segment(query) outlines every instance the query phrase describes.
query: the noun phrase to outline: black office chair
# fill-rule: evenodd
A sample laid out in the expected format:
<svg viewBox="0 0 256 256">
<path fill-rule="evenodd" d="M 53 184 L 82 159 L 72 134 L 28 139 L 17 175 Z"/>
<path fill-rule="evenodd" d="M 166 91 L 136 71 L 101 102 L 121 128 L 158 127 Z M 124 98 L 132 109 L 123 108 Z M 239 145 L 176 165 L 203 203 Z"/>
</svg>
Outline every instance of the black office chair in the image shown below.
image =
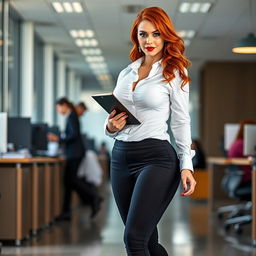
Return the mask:
<svg viewBox="0 0 256 256">
<path fill-rule="evenodd" d="M 242 225 L 246 224 L 251 223 L 252 219 L 250 212 L 252 207 L 251 196 L 251 183 L 249 182 L 245 184 L 241 182 L 243 177 L 244 171 L 240 170 L 238 166 L 230 165 L 226 170 L 226 172 L 222 180 L 221 186 L 223 190 L 229 197 L 238 199 L 244 203 L 234 205 L 230 205 L 221 207 L 217 210 L 218 217 L 221 218 L 227 214 L 227 218 L 224 222 L 224 227 L 227 232 L 232 225 L 238 234 L 242 232 Z"/>
</svg>

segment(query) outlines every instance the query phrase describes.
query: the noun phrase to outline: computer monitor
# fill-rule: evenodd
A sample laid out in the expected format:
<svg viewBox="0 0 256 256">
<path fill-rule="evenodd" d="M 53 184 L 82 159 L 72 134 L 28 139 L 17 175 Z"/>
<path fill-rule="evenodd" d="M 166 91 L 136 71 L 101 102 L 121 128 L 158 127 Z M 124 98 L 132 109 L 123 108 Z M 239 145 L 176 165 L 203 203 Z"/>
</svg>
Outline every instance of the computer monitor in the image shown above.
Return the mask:
<svg viewBox="0 0 256 256">
<path fill-rule="evenodd" d="M 8 137 L 8 143 L 12 143 L 16 151 L 17 150 L 22 149 L 26 149 L 31 150 L 31 138 L 32 140 L 31 123 L 30 118 L 14 117 L 9 117 L 8 120 L 8 126 L 7 131 Z"/>
<path fill-rule="evenodd" d="M 0 135 L 0 153 L 5 153 L 7 150 L 7 113 L 1 112 L 0 115 L 0 132 L 1 130 Z"/>
<path fill-rule="evenodd" d="M 48 142 L 47 137 L 48 129 L 48 125 L 45 123 L 38 123 L 36 124 L 32 124 L 32 148 L 34 152 L 40 150 L 47 150 L 47 146 Z"/>
<path fill-rule="evenodd" d="M 234 124 L 228 123 L 224 125 L 224 148 L 226 151 L 230 148 L 231 144 L 235 141 L 239 128 L 240 125 L 238 124 Z"/>
<path fill-rule="evenodd" d="M 256 155 L 256 125 L 255 125 L 248 124 L 244 126 L 244 146 L 243 151 L 244 155 Z"/>
</svg>

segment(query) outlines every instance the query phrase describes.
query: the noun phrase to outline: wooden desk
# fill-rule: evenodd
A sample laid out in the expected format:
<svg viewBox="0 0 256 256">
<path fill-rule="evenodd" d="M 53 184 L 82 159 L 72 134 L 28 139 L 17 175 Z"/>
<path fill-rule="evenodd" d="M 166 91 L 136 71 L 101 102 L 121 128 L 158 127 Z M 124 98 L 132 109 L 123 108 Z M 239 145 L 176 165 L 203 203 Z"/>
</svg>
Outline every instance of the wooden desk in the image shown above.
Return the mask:
<svg viewBox="0 0 256 256">
<path fill-rule="evenodd" d="M 11 240 L 15 240 L 17 245 L 19 245 L 22 239 L 29 236 L 30 230 L 34 233 L 39 229 L 53 221 L 55 217 L 60 214 L 61 206 L 61 165 L 65 160 L 61 158 L 37 158 L 15 159 L 0 159 L 0 227 L 0 240 L 8 239 Z"/>
<path fill-rule="evenodd" d="M 245 158 L 232 158 L 214 157 L 210 157 L 209 159 L 208 157 L 209 173 L 209 207 L 210 211 L 214 211 L 214 197 L 216 193 L 216 185 L 220 186 L 220 175 L 217 171 L 218 166 L 237 165 L 252 165 L 253 163 L 252 161 Z M 253 244 L 256 244 L 256 171 L 252 171 L 252 205 L 253 203 L 252 212 L 252 238 Z M 216 181 L 219 182 L 218 184 L 216 184 Z"/>
</svg>

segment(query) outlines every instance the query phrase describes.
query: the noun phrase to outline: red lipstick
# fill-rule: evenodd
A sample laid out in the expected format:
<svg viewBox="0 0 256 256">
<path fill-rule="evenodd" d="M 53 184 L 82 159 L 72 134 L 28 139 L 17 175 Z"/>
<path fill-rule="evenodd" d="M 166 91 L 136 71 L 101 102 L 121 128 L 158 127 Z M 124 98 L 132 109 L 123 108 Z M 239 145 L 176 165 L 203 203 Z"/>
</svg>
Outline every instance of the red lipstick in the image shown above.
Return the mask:
<svg viewBox="0 0 256 256">
<path fill-rule="evenodd" d="M 156 48 L 154 47 L 146 47 L 146 50 L 148 51 L 152 51 Z"/>
</svg>

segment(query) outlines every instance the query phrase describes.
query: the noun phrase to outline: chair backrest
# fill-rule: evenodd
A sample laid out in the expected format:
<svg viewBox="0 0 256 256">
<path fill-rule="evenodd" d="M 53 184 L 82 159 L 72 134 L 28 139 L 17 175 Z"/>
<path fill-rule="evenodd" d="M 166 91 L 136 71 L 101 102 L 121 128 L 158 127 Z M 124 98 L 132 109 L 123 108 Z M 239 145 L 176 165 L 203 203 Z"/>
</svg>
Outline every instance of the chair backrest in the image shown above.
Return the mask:
<svg viewBox="0 0 256 256">
<path fill-rule="evenodd" d="M 236 197 L 235 194 L 236 189 L 239 187 L 242 181 L 243 175 L 243 171 L 239 169 L 239 167 L 234 165 L 230 165 L 226 170 L 226 171 L 221 183 L 222 190 L 230 197 Z"/>
</svg>

